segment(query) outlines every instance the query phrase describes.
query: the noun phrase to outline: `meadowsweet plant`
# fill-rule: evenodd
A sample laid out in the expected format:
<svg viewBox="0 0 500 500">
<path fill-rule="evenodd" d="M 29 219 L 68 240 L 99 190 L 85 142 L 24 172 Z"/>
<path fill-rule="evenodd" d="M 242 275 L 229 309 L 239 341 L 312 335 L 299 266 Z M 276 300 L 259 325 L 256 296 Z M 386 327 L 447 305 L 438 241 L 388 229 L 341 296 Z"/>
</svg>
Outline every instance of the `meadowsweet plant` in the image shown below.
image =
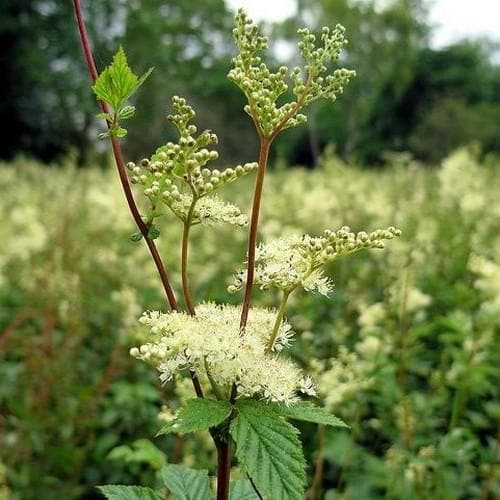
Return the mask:
<svg viewBox="0 0 500 500">
<path fill-rule="evenodd" d="M 247 100 L 244 110 L 253 121 L 260 143 L 258 162 L 217 168 L 217 136 L 209 130 L 199 132 L 194 122 L 195 112 L 183 97 L 173 96 L 173 113 L 167 117 L 177 130 L 178 139 L 157 148 L 149 157 L 125 163 L 119 141 L 128 134 L 123 123 L 133 117 L 135 108 L 127 102 L 152 72 L 138 78 L 129 67 L 125 52 L 120 48 L 110 65 L 99 75 L 94 64 L 79 2 L 74 3 L 85 56 L 94 81 L 93 88 L 108 128 L 100 137 L 110 140 L 127 202 L 138 228 L 132 239 L 145 241 L 159 274 L 169 307 L 169 311 L 145 311 L 139 321 L 143 327 L 142 340 L 129 351 L 131 355 L 158 370 L 161 383 L 191 379 L 193 396 L 158 432 L 162 434 L 207 431 L 213 440 L 217 453 L 216 497 L 220 500 L 230 498 L 303 499 L 307 485 L 306 465 L 297 430 L 288 420 L 299 420 L 334 426 L 347 426 L 342 421 L 322 408 L 315 399 L 316 391 L 313 379 L 286 355 L 286 350 L 295 337 L 292 327 L 285 319 L 287 299 L 297 289 L 329 295 L 334 290 L 326 266 L 337 259 L 365 249 L 383 247 L 385 241 L 401 234 L 396 228 L 354 233 L 347 225 L 337 230 L 328 228 L 319 236 L 303 235 L 258 243 L 257 238 L 264 182 L 270 148 L 282 130 L 306 123 L 305 108 L 318 99 L 336 100 L 354 75 L 352 70 L 332 68 L 346 42 L 343 26 L 324 28 L 318 38 L 306 29 L 299 30 L 299 48 L 305 64 L 290 70 L 283 66 L 272 72 L 264 62 L 268 40 L 242 10 L 237 13 L 233 32 L 237 53 L 227 78 L 241 89 Z M 248 247 L 244 269 L 227 271 L 235 275 L 228 292 L 244 292 L 241 305 L 218 304 L 205 297 L 203 302 L 197 304 L 189 280 L 189 253 L 190 233 L 194 226 L 225 224 L 248 228 Z M 165 488 L 177 499 L 214 499 L 207 471 L 190 469 L 177 465 L 169 465 L 161 472 Z M 175 231 L 175 218 L 180 222 L 181 269 L 183 306 L 179 304 L 165 265 L 154 243 L 164 230 Z M 222 187 L 254 173 L 256 177 L 250 218 L 236 205 L 223 199 Z M 164 498 L 164 493 L 142 486 L 101 486 L 102 493 L 109 498 Z M 264 290 L 277 289 L 282 297 L 277 310 L 252 306 L 252 291 L 256 285 Z M 248 479 L 230 482 L 232 464 L 238 465 Z M 142 199 L 140 212 L 135 200 L 136 195 Z"/>
</svg>

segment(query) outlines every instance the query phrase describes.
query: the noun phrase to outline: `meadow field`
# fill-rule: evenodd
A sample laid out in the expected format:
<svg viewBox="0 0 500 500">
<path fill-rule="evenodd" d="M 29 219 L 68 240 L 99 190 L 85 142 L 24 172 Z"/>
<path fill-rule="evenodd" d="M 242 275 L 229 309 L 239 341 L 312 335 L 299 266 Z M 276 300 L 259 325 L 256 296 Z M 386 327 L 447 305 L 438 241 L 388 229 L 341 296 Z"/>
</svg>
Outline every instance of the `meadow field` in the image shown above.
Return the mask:
<svg viewBox="0 0 500 500">
<path fill-rule="evenodd" d="M 500 405 L 500 193 L 499 160 L 479 157 L 474 148 L 462 148 L 446 158 L 438 169 L 420 164 L 403 155 L 394 155 L 386 169 L 369 169 L 347 164 L 326 153 L 315 171 L 275 164 L 266 181 L 260 240 L 302 233 L 314 234 L 348 225 L 356 232 L 394 225 L 402 230 L 402 236 L 388 243 L 385 250 L 370 250 L 334 264 L 328 271 L 336 286 L 331 298 L 301 292 L 293 296 L 288 319 L 297 334 L 291 353 L 295 360 L 314 374 L 322 404 L 350 425 L 350 430 L 326 429 L 303 423 L 301 433 L 309 466 L 309 499 L 436 499 L 492 499 L 500 497 L 499 439 Z M 151 438 L 190 393 L 188 383 L 159 387 L 154 371 L 129 355 L 129 349 L 144 332 L 137 319 L 145 309 L 167 309 L 144 243 L 129 239 L 135 230 L 113 169 L 76 169 L 69 160 L 63 167 L 50 167 L 21 159 L 0 167 L 0 500 L 99 498 L 94 486 L 107 483 L 157 485 L 159 470 L 166 462 L 211 467 L 214 450 L 208 439 L 196 436 Z M 191 278 L 197 301 L 239 302 L 241 295 L 225 291 L 245 258 L 246 228 L 194 228 L 191 250 Z M 173 217 L 158 242 L 177 290 L 180 285 L 179 252 L 180 224 Z M 253 175 L 228 188 L 242 210 L 248 212 Z M 274 295 L 256 292 L 256 303 L 275 305 Z"/>
</svg>

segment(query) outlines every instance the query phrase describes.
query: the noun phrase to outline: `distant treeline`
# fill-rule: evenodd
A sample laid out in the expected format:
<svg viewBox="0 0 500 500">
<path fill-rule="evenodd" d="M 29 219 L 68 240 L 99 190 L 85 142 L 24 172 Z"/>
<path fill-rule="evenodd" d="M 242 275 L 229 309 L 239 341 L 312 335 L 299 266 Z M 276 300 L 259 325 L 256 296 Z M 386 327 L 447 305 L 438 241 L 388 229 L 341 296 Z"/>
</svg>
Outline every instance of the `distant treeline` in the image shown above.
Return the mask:
<svg viewBox="0 0 500 500">
<path fill-rule="evenodd" d="M 349 43 L 341 65 L 357 70 L 358 76 L 335 104 L 318 104 L 309 116 L 309 126 L 284 133 L 277 145 L 276 154 L 287 163 L 313 165 L 323 149 L 330 144 L 340 156 L 364 163 L 379 163 L 387 152 L 407 151 L 418 159 L 436 163 L 458 145 L 477 141 L 485 152 L 500 152 L 500 66 L 494 63 L 497 46 L 487 41 L 464 41 L 439 50 L 429 47 L 430 28 L 424 0 L 393 0 L 382 7 L 374 0 L 355 2 L 347 0 L 298 0 L 298 17 L 267 27 L 273 42 L 280 41 L 281 48 L 293 43 L 296 30 L 302 24 L 319 30 L 322 25 L 340 23 L 346 26 Z M 224 162 L 254 160 L 256 143 L 251 123 L 242 110 L 244 101 L 239 91 L 225 78 L 233 51 L 232 36 L 232 14 L 222 0 L 146 0 L 139 2 L 93 0 L 84 3 L 99 68 L 105 67 L 120 43 L 126 48 L 132 67 L 139 73 L 152 65 L 156 69 L 136 100 L 138 112 L 129 129 L 126 151 L 131 160 L 147 155 L 170 138 L 173 132 L 165 119 L 173 93 L 187 97 L 198 111 L 198 123 L 217 132 L 222 141 L 218 148 Z M 94 139 L 101 124 L 94 118 L 97 111 L 79 46 L 71 3 L 48 0 L 4 0 L 0 6 L 0 92 L 0 116 L 4 129 L 0 137 L 0 158 L 9 159 L 21 153 L 49 162 L 73 153 L 83 165 L 100 157 Z M 296 51 L 290 61 L 275 60 L 277 64 L 298 62 Z"/>
</svg>

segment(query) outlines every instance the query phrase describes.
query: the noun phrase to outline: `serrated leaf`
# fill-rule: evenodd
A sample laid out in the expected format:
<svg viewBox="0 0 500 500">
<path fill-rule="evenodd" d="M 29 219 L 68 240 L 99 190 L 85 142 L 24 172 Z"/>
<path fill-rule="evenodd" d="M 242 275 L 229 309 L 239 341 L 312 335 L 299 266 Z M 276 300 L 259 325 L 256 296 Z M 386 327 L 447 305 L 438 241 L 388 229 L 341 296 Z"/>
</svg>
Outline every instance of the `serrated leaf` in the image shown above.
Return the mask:
<svg viewBox="0 0 500 500">
<path fill-rule="evenodd" d="M 235 480 L 230 482 L 230 494 L 229 496 L 230 500 L 259 500 L 258 496 L 255 492 L 249 480 Z"/>
<path fill-rule="evenodd" d="M 136 232 L 131 235 L 130 234 L 130 239 L 135 242 L 137 242 L 141 240 L 143 236 L 141 232 Z"/>
<path fill-rule="evenodd" d="M 118 118 L 123 120 L 131 118 L 135 113 L 136 109 L 135 106 L 130 106 L 130 105 L 122 108 L 119 113 Z"/>
<path fill-rule="evenodd" d="M 148 239 L 152 240 L 157 239 L 160 235 L 160 231 L 155 225 L 151 225 L 148 230 L 148 235 L 147 233 Z"/>
<path fill-rule="evenodd" d="M 142 84 L 152 71 L 152 67 L 139 79 L 132 71 L 128 64 L 126 54 L 121 46 L 114 56 L 112 63 L 104 69 L 95 82 L 92 88 L 98 99 L 103 100 L 113 107 L 118 113 L 124 103 Z"/>
<path fill-rule="evenodd" d="M 313 403 L 309 401 L 301 401 L 289 406 L 281 405 L 276 403 L 272 403 L 268 405 L 271 410 L 281 415 L 292 419 L 337 427 L 342 427 L 349 428 L 349 426 L 339 418 L 330 413 L 323 408 L 317 406 Z"/>
<path fill-rule="evenodd" d="M 106 485 L 97 487 L 104 496 L 109 500 L 162 500 L 162 496 L 158 494 L 153 490 L 149 488 L 138 486 L 112 485 Z"/>
<path fill-rule="evenodd" d="M 196 470 L 190 469 L 181 465 L 168 465 L 162 469 L 161 474 L 162 479 L 166 487 L 172 494 L 174 500 L 209 500 L 215 498 L 210 488 L 210 484 L 207 470 Z"/>
<path fill-rule="evenodd" d="M 175 432 L 176 433 L 187 433 L 205 430 L 218 425 L 228 418 L 232 410 L 232 406 L 229 402 L 198 398 L 189 400 L 185 406 L 181 408 L 176 418 L 161 429 L 157 435 Z"/>
<path fill-rule="evenodd" d="M 240 463 L 253 480 L 260 493 L 273 500 L 303 500 L 306 479 L 305 470 L 305 461 L 300 441 L 298 437 L 298 430 L 269 408 L 265 403 L 249 400 L 243 400 L 236 403 L 237 415 L 230 425 L 230 433 L 237 445 L 236 450 L 236 455 Z"/>
</svg>

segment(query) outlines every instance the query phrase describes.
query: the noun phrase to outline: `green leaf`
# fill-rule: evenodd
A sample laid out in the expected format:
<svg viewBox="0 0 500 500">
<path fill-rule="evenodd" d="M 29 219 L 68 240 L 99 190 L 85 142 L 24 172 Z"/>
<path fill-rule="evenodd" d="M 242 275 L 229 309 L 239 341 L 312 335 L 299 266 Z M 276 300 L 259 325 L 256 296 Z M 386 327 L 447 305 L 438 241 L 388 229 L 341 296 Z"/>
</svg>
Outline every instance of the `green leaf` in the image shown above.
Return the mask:
<svg viewBox="0 0 500 500">
<path fill-rule="evenodd" d="M 160 235 L 160 231 L 155 225 L 151 225 L 148 230 L 148 235 L 147 233 L 148 239 L 152 240 L 157 239 Z"/>
<path fill-rule="evenodd" d="M 130 234 L 130 239 L 135 242 L 137 242 L 141 240 L 143 236 L 141 232 L 136 232 L 131 235 Z"/>
<path fill-rule="evenodd" d="M 135 106 L 126 106 L 121 109 L 121 110 L 118 115 L 118 118 L 123 120 L 128 119 L 134 116 L 136 110 Z"/>
<path fill-rule="evenodd" d="M 349 426 L 339 418 L 331 414 L 323 408 L 319 407 L 308 401 L 301 401 L 292 405 L 288 406 L 272 403 L 268 405 L 271 410 L 282 416 L 297 420 L 316 423 L 326 425 L 337 427 L 342 427 L 349 428 Z"/>
<path fill-rule="evenodd" d="M 103 140 L 109 137 L 110 136 L 110 132 L 109 131 L 107 132 L 103 132 L 98 134 L 97 138 L 100 140 Z"/>
<path fill-rule="evenodd" d="M 303 500 L 306 477 L 305 472 L 305 461 L 300 441 L 298 437 L 298 430 L 269 408 L 266 404 L 251 400 L 243 400 L 236 403 L 237 415 L 230 425 L 230 432 L 237 445 L 236 455 L 240 463 L 253 480 L 260 493 L 274 500 Z"/>
<path fill-rule="evenodd" d="M 210 488 L 209 478 L 207 470 L 195 470 L 179 465 L 168 465 L 162 469 L 161 476 L 165 485 L 172 494 L 174 500 L 212 500 L 214 496 Z"/>
<path fill-rule="evenodd" d="M 109 113 L 102 112 L 98 114 L 95 116 L 99 119 L 105 120 L 108 121 L 112 121 L 113 118 L 111 114 Z"/>
<path fill-rule="evenodd" d="M 113 108 L 118 113 L 124 103 L 142 84 L 152 71 L 152 68 L 145 73 L 140 79 L 134 74 L 128 64 L 126 54 L 121 46 L 114 56 L 112 63 L 104 69 L 97 79 L 92 88 L 98 99 L 104 101 L 113 107 Z"/>
<path fill-rule="evenodd" d="M 181 408 L 176 418 L 161 429 L 157 435 L 175 432 L 176 433 L 187 433 L 205 430 L 218 425 L 228 418 L 232 410 L 232 406 L 229 402 L 198 398 L 189 400 L 185 406 Z"/>
<path fill-rule="evenodd" d="M 118 127 L 111 129 L 111 131 L 110 131 L 113 136 L 119 138 L 125 137 L 127 134 L 127 130 L 121 127 Z"/>
<path fill-rule="evenodd" d="M 162 496 L 158 494 L 153 490 L 149 488 L 138 486 L 110 485 L 106 485 L 97 487 L 106 498 L 110 500 L 162 500 Z"/>
<path fill-rule="evenodd" d="M 255 492 L 249 480 L 235 480 L 230 482 L 230 494 L 229 496 L 230 500 L 259 500 L 259 498 Z"/>
</svg>

